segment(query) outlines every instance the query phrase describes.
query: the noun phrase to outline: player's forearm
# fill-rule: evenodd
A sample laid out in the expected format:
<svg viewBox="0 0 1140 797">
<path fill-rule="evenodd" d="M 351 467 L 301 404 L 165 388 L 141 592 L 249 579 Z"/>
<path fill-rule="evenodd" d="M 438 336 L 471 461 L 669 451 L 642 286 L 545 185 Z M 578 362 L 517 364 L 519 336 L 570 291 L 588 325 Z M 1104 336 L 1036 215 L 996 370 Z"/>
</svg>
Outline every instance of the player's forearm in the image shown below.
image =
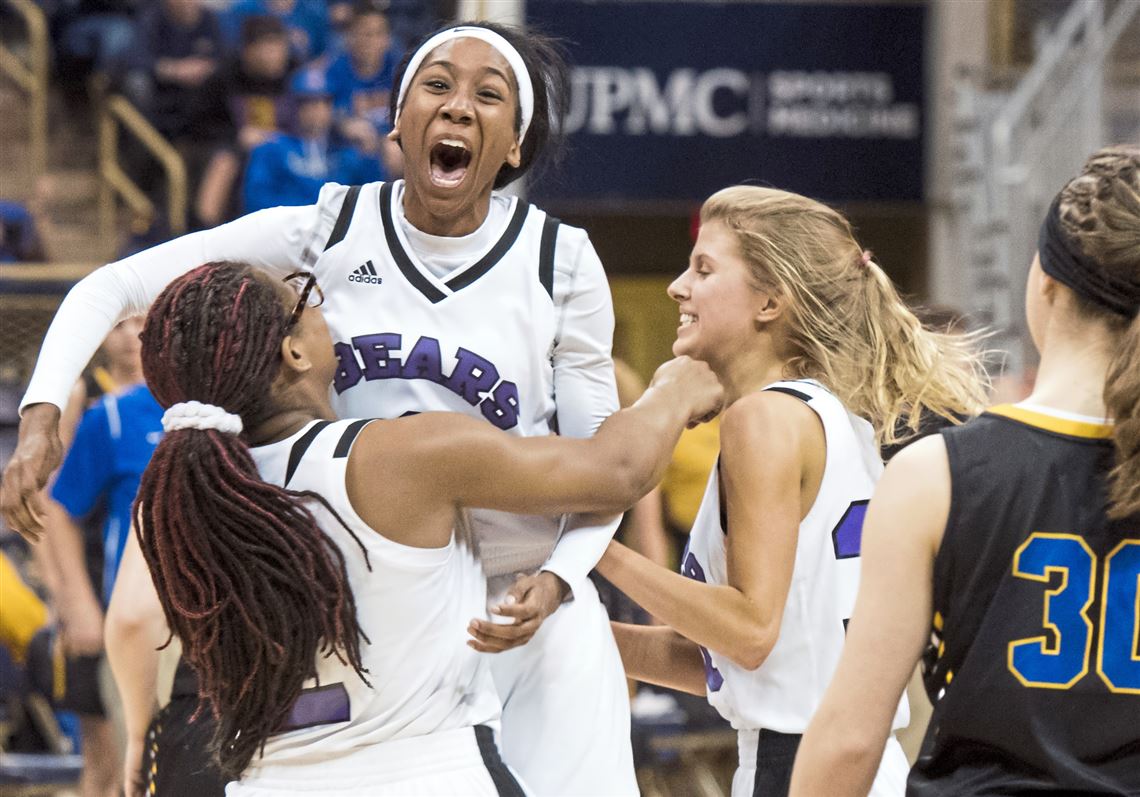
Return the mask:
<svg viewBox="0 0 1140 797">
<path fill-rule="evenodd" d="M 663 568 L 617 542 L 611 544 L 598 566 L 598 571 L 634 601 L 656 618 L 695 643 L 725 656 L 746 669 L 755 669 L 761 665 L 776 641 L 779 618 L 772 613 L 767 616 L 739 590 L 732 586 L 703 583 Z"/>
<path fill-rule="evenodd" d="M 151 624 L 126 620 L 117 613 L 113 604 L 108 614 L 105 630 L 106 654 L 122 701 L 128 738 L 139 739 L 144 736 L 156 706 L 156 696 L 159 653 L 155 648 L 164 642 L 163 634 Z"/>
<path fill-rule="evenodd" d="M 98 269 L 73 286 L 61 304 L 44 339 L 36 367 L 20 408 L 43 402 L 64 408 L 70 390 L 107 334 L 121 318 L 143 314 L 163 289 L 176 278 L 210 260 L 245 260 L 269 270 L 291 270 L 297 264 L 314 226 L 315 214 L 308 208 L 275 208 L 213 229 L 186 235 Z"/>
<path fill-rule="evenodd" d="M 52 499 L 46 502 L 49 526 L 45 544 L 58 578 L 54 596 L 64 627 L 72 625 L 82 617 L 90 617 L 92 613 L 102 615 L 102 610 L 88 571 L 86 557 L 86 547 L 82 529 L 76 525 L 63 507 Z"/>
<path fill-rule="evenodd" d="M 682 691 L 702 697 L 706 694 L 706 683 L 702 659 L 698 646 L 669 628 L 658 626 L 643 626 L 611 622 L 613 631 L 627 676 L 635 680 Z"/>
<path fill-rule="evenodd" d="M 859 723 L 844 722 L 834 716 L 817 713 L 804 736 L 797 753 L 789 795 L 799 797 L 812 797 L 823 794 L 839 797 L 862 797 L 868 794 L 878 769 L 889 732 L 889 727 L 877 731 L 864 727 Z"/>
</svg>

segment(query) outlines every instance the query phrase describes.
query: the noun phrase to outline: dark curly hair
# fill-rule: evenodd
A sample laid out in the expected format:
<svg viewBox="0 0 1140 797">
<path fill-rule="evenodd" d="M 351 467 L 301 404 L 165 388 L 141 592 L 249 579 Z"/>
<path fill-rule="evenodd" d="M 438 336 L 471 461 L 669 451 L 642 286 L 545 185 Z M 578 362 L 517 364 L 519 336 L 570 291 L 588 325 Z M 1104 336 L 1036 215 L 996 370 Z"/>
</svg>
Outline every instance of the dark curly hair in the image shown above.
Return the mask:
<svg viewBox="0 0 1140 797">
<path fill-rule="evenodd" d="M 142 478 L 134 509 L 139 540 L 169 626 L 182 642 L 185 656 L 199 677 L 201 697 L 217 721 L 213 742 L 223 774 L 238 779 L 270 735 L 280 730 L 305 681 L 315 674 L 317 655 L 335 655 L 365 678 L 361 655 L 362 635 L 341 549 L 319 527 L 306 502 L 325 500 L 312 493 L 285 490 L 262 480 L 244 438 L 215 430 L 181 429 L 165 434 Z M 154 302 L 141 335 L 143 368 L 148 385 L 162 407 L 195 399 L 239 415 L 248 430 L 273 412 L 270 388 L 281 366 L 280 344 L 289 332 L 290 318 L 278 285 L 246 263 L 215 262 L 201 266 L 170 284 Z"/>
</svg>

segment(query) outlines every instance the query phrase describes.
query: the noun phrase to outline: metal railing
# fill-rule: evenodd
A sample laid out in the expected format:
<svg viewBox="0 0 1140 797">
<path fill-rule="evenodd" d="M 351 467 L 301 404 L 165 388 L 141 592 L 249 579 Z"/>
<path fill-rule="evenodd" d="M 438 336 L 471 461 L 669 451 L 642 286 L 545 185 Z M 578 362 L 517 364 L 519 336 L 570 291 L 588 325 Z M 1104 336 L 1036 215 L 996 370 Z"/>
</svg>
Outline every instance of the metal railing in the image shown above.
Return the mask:
<svg viewBox="0 0 1140 797">
<path fill-rule="evenodd" d="M 178 152 L 128 100 L 117 94 L 105 98 L 100 104 L 99 117 L 99 219 L 101 235 L 106 239 L 114 235 L 116 226 L 116 197 L 121 198 L 133 213 L 153 218 L 156 214 L 154 204 L 121 167 L 119 159 L 119 133 L 122 126 L 159 162 L 166 175 L 168 227 L 172 235 L 180 235 L 187 230 L 187 178 L 184 160 Z"/>
<path fill-rule="evenodd" d="M 1051 34 L 1044 39 L 1037 58 L 1009 93 L 989 91 L 967 77 L 957 87 L 956 129 L 960 140 L 954 229 L 969 285 L 968 300 L 983 322 L 995 331 L 994 346 L 1008 353 L 1006 369 L 1019 374 L 1032 359 L 1031 345 L 1024 322 L 1024 293 L 1027 268 L 1035 250 L 1037 229 L 1053 196 L 1080 168 L 1088 154 L 1105 143 L 1103 103 L 1106 59 L 1121 34 L 1140 10 L 1140 2 L 1120 2 L 1109 8 L 1103 0 L 1075 0 Z"/>
<path fill-rule="evenodd" d="M 26 63 L 12 50 L 0 43 L 0 71 L 9 77 L 26 96 L 29 104 L 29 149 L 28 168 L 32 179 L 39 178 L 46 170 L 47 150 L 49 54 L 48 23 L 43 11 L 31 0 L 3 0 L 6 4 L 22 17 L 27 32 L 28 58 Z"/>
</svg>

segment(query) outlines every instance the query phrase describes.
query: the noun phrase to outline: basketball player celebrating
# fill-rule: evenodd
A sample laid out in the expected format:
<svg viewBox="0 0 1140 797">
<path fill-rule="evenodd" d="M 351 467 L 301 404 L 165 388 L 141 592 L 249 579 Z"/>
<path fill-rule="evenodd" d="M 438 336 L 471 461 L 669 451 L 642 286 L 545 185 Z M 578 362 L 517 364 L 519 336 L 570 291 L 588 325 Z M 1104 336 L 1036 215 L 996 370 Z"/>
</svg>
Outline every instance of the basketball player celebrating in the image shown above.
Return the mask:
<svg viewBox="0 0 1140 797">
<path fill-rule="evenodd" d="M 1140 782 L 1140 653 L 1137 649 L 1140 564 L 1140 147 L 1101 149 L 1053 201 L 1041 229 L 1025 292 L 1028 329 L 1042 357 L 1035 386 L 1026 402 L 995 407 L 972 422 L 917 443 L 888 467 L 867 516 L 866 569 L 842 662 L 801 748 L 792 789 L 796 794 L 864 794 L 874 771 L 891 710 L 924 648 L 925 682 L 935 708 L 921 753 L 908 781 L 908 795 L 1027 794 L 1139 794 Z"/>
<path fill-rule="evenodd" d="M 315 206 L 263 210 L 211 231 L 192 234 L 98 270 L 75 287 L 52 324 L 24 403 L 20 441 L 0 492 L 0 507 L 13 528 L 36 533 L 32 492 L 58 459 L 55 429 L 59 406 L 102 332 L 120 316 L 142 313 L 170 280 L 204 262 L 226 259 L 247 261 L 282 277 L 299 269 L 312 270 L 325 288 L 324 314 L 333 333 L 339 363 L 332 406 L 342 417 L 393 417 L 430 410 L 463 411 L 517 435 L 547 435 L 556 427 L 562 435 L 586 437 L 617 407 L 610 352 L 613 322 L 610 295 L 602 267 L 585 234 L 498 190 L 525 173 L 543 153 L 568 92 L 565 68 L 549 41 L 511 28 L 482 23 L 445 29 L 414 50 L 396 77 L 393 136 L 405 150 L 405 180 L 353 188 L 327 184 Z M 598 528 L 581 523 L 547 518 L 476 514 L 473 521 L 499 622 L 473 621 L 473 643 L 480 651 L 500 651 L 492 665 L 503 702 L 504 755 L 541 794 L 636 794 L 625 683 L 609 623 L 587 575 L 604 551 L 617 522 Z M 531 644 L 501 653 L 528 640 L 553 611 Z"/>
<path fill-rule="evenodd" d="M 858 583 L 862 514 L 882 467 L 877 446 L 911 432 L 925 413 L 949 418 L 978 408 L 985 390 L 967 341 L 927 331 L 900 300 L 886 275 L 857 244 L 847 221 L 836 211 L 809 199 L 774 189 L 737 185 L 714 194 L 702 207 L 700 232 L 686 271 L 668 288 L 682 315 L 674 352 L 707 361 L 726 387 L 719 453 L 678 575 L 613 542 L 598 569 L 666 626 L 614 626 L 627 674 L 634 678 L 704 695 L 739 732 L 739 766 L 733 781 L 733 796 L 786 794 L 796 748 L 838 661 Z M 873 793 L 901 795 L 907 763 L 897 742 L 891 738 Z M 906 724 L 906 706 L 895 700 L 894 728 Z"/>
<path fill-rule="evenodd" d="M 463 632 L 472 614 L 485 615 L 486 581 L 464 530 L 462 508 L 476 505 L 514 512 L 621 511 L 651 489 L 662 474 L 682 428 L 719 407 L 720 388 L 707 366 L 688 359 L 665 364 L 644 400 L 608 420 L 590 440 L 513 436 L 458 413 L 431 413 L 392 421 L 335 420 L 327 388 L 341 367 L 323 317 L 305 310 L 318 286 L 307 274 L 297 293 L 249 265 L 225 262 L 207 264 L 172 282 L 152 306 L 142 337 L 145 376 L 163 407 L 165 435 L 144 475 L 136 504 L 139 538 L 167 621 L 182 643 L 218 725 L 214 737 L 230 797 L 301 795 L 522 795 L 522 789 L 499 759 L 491 730 L 500 709 L 485 657 L 466 646 Z"/>
</svg>

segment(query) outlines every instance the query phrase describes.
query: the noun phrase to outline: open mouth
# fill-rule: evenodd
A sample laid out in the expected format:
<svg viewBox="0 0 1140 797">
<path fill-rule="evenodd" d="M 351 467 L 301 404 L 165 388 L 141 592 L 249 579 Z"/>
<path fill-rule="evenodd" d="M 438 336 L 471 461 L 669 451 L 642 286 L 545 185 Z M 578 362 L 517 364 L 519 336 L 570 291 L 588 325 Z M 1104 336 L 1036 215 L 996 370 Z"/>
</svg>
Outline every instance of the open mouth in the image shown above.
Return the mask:
<svg viewBox="0 0 1140 797">
<path fill-rule="evenodd" d="M 455 187 L 461 183 L 470 164 L 472 155 L 466 144 L 457 140 L 445 140 L 436 143 L 430 150 L 430 172 L 432 183 L 437 186 L 448 188 Z"/>
<path fill-rule="evenodd" d="M 681 313 L 679 326 L 682 328 L 687 327 L 694 323 L 697 317 L 694 315 L 686 313 Z"/>
</svg>

